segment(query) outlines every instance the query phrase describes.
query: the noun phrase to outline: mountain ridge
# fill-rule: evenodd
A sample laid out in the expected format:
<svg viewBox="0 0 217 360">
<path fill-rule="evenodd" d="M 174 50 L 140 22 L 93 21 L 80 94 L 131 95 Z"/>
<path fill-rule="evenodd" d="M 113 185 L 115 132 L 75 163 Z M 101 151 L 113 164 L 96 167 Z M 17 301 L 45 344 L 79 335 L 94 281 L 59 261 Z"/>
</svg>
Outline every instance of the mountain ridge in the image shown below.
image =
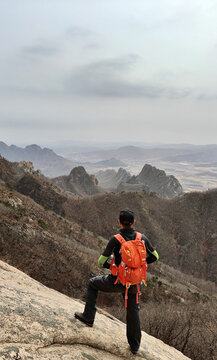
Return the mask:
<svg viewBox="0 0 217 360">
<path fill-rule="evenodd" d="M 14 145 L 9 146 L 3 142 L 0 142 L 0 154 L 5 158 L 10 161 L 16 162 L 23 161 L 31 161 L 36 169 L 40 169 L 46 176 L 53 177 L 58 175 L 67 173 L 75 164 L 75 163 L 56 154 L 52 149 L 46 148 L 42 148 L 36 144 L 28 145 L 24 148 L 19 147 Z"/>
<path fill-rule="evenodd" d="M 214 284 L 201 278 L 209 278 L 214 272 L 216 254 L 213 245 L 215 241 L 216 217 L 216 192 L 210 193 L 185 195 L 175 200 L 165 200 L 153 193 L 104 194 L 84 199 L 76 199 L 63 193 L 44 177 L 30 172 L 24 174 L 18 173 L 15 165 L 0 157 L 0 259 L 22 270 L 44 284 L 65 294 L 85 300 L 86 285 L 90 277 L 101 274 L 105 274 L 107 270 L 99 269 L 97 265 L 97 259 L 105 247 L 110 236 L 118 231 L 117 219 L 120 208 L 132 206 L 136 215 L 137 230 L 145 233 L 159 252 L 161 261 L 150 265 L 147 272 L 148 286 L 142 290 L 141 303 L 141 322 L 142 328 L 180 350 L 195 360 L 212 359 L 213 349 L 212 331 L 215 325 L 215 301 L 213 297 L 217 288 Z M 99 294 L 98 305 L 124 321 L 122 298 L 111 294 Z M 189 235 L 196 233 L 196 228 L 203 232 L 203 237 L 197 241 Z M 186 274 L 180 272 L 178 268 L 185 269 Z M 196 274 L 199 278 L 193 278 L 190 273 Z M 5 173 L 7 176 L 6 181 L 2 180 Z M 205 225 L 209 218 L 209 227 Z M 99 234 L 106 233 L 105 238 Z M 189 340 L 188 331 L 192 334 Z M 200 199 L 200 204 L 198 204 L 198 194 Z M 199 269 L 198 262 L 202 262 Z M 210 268 L 206 268 L 208 261 Z M 170 263 L 173 267 L 163 263 Z"/>
<path fill-rule="evenodd" d="M 30 197 L 39 204 L 46 207 L 69 220 L 77 222 L 81 226 L 106 238 L 117 232 L 117 221 L 120 209 L 131 207 L 135 212 L 138 229 L 146 234 L 152 241 L 154 245 L 158 244 L 161 249 L 161 258 L 170 265 L 195 276 L 214 281 L 216 280 L 215 257 L 217 255 L 216 232 L 216 221 L 215 210 L 217 213 L 217 190 L 212 190 L 202 193 L 197 192 L 185 194 L 177 198 L 168 200 L 161 198 L 154 193 L 142 192 L 131 192 L 119 194 L 107 193 L 109 194 L 99 194 L 91 198 L 77 199 L 68 196 L 55 187 L 48 179 L 32 174 L 26 174 L 18 179 L 14 185 L 17 190 L 23 194 Z M 198 239 L 198 246 L 195 246 L 195 239 Z M 204 227 L 206 222 L 209 222 L 209 227 Z M 213 250 L 205 252 L 206 247 Z M 170 256 L 168 256 L 168 246 L 170 250 Z M 203 236 L 201 237 L 200 231 L 203 231 Z M 193 261 L 196 256 L 198 262 Z M 11 162 L 7 166 L 12 167 Z M 192 245 L 193 250 L 189 251 Z M 185 239 L 189 239 L 187 244 Z"/>
</svg>

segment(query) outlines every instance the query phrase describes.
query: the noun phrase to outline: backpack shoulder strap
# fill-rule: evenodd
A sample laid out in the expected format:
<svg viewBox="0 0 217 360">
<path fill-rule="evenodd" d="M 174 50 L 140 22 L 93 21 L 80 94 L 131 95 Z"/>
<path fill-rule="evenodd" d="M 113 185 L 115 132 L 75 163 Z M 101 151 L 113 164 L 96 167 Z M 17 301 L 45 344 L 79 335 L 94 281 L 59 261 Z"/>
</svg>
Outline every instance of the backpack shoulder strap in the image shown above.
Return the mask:
<svg viewBox="0 0 217 360">
<path fill-rule="evenodd" d="M 118 234 L 114 235 L 114 236 L 120 243 L 121 244 L 125 243 L 126 241 L 123 237 L 122 235 Z"/>
<path fill-rule="evenodd" d="M 138 232 L 136 232 L 136 236 L 135 240 L 140 240 L 140 242 L 142 238 L 142 234 Z"/>
</svg>

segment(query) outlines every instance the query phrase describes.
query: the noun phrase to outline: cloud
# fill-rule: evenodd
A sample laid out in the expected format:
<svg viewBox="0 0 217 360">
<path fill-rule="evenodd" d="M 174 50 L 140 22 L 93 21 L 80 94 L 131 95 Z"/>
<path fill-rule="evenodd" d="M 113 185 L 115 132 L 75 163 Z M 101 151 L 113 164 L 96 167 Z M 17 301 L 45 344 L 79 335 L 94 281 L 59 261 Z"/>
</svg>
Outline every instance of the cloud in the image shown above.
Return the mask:
<svg viewBox="0 0 217 360">
<path fill-rule="evenodd" d="M 89 42 L 91 43 L 86 43 L 88 44 L 84 45 L 84 49 L 88 49 L 92 50 L 91 49 L 95 50 L 103 48 L 101 47 L 103 46 L 98 43 L 94 42 Z"/>
<path fill-rule="evenodd" d="M 83 43 L 83 48 L 87 50 L 97 50 L 103 47 L 102 46 L 102 45 L 98 43 L 98 35 L 96 38 L 96 34 L 93 31 L 86 28 L 84 28 L 76 26 L 72 26 L 67 30 L 66 35 L 70 41 L 72 38 L 75 42 L 79 40 L 79 44 Z"/>
<path fill-rule="evenodd" d="M 33 121 L 31 118 L 31 121 L 26 119 L 25 121 L 23 118 L 11 118 L 7 117 L 3 119 L 1 119 L 0 124 L 2 129 L 8 129 L 12 128 L 17 130 L 18 129 L 25 129 L 29 128 L 34 129 L 40 128 L 40 126 L 45 126 L 45 128 L 47 124 L 42 120 Z"/>
<path fill-rule="evenodd" d="M 205 101 L 209 100 L 207 101 L 213 101 L 211 100 L 216 101 L 217 99 L 217 94 L 201 94 L 196 98 L 200 101 Z"/>
<path fill-rule="evenodd" d="M 27 97 L 31 96 L 40 97 L 62 95 L 61 91 L 41 88 L 40 89 L 33 86 L 26 86 L 28 87 L 22 86 L 16 86 L 0 85 L 0 93 L 1 95 L 12 96 L 16 95 L 27 96 Z"/>
<path fill-rule="evenodd" d="M 22 48 L 22 53 L 27 54 L 25 55 L 47 56 L 51 56 L 59 52 L 59 50 L 57 47 L 53 47 L 44 45 L 36 45 L 34 46 L 26 46 Z"/>
<path fill-rule="evenodd" d="M 108 59 L 89 64 L 78 69 L 72 75 L 68 81 L 66 87 L 68 91 L 81 95 L 107 97 L 127 97 L 132 98 L 136 97 L 155 98 L 163 97 L 174 98 L 182 98 L 187 96 L 191 93 L 189 89 L 176 89 L 171 87 L 169 88 L 145 82 L 135 82 L 129 81 L 127 72 L 134 67 L 136 63 L 141 59 L 137 54 L 129 54 L 129 55 L 112 59 Z"/>
<path fill-rule="evenodd" d="M 90 35 L 91 35 L 92 31 L 88 30 L 88 29 L 76 26 L 74 26 L 70 27 L 67 31 L 66 34 L 71 37 L 86 37 Z"/>
</svg>

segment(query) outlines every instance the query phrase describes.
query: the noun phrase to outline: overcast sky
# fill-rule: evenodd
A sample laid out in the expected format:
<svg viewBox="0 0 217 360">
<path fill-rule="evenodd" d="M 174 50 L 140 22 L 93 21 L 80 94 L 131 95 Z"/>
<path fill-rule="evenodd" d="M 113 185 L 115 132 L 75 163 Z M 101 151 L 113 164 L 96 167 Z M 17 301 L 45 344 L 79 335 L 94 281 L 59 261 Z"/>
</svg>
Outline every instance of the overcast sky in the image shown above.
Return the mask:
<svg viewBox="0 0 217 360">
<path fill-rule="evenodd" d="M 27 144 L 34 143 L 47 145 L 57 142 L 72 141 L 116 141 L 132 143 L 137 141 L 147 143 L 153 142 L 170 143 L 188 142 L 197 144 L 216 143 L 217 121 L 217 0 L 77 0 L 0 0 L 0 39 L 1 43 L 0 64 L 0 140 L 10 144 Z"/>
</svg>

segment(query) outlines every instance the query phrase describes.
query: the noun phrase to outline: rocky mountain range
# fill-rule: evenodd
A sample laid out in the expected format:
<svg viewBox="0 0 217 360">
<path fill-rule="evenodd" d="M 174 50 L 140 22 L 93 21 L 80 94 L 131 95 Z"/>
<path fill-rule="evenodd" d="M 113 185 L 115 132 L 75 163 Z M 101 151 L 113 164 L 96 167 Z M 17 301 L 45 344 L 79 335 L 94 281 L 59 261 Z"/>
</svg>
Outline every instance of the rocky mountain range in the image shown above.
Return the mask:
<svg viewBox="0 0 217 360">
<path fill-rule="evenodd" d="M 86 153 L 82 153 L 78 154 L 77 159 L 81 159 L 85 160 L 87 157 L 92 161 L 99 161 L 112 158 L 116 158 L 129 164 L 133 161 L 151 162 L 152 160 L 171 161 L 171 162 L 178 161 L 197 161 L 204 162 L 216 161 L 217 157 L 217 145 L 190 145 L 187 144 L 182 146 L 172 145 L 159 146 L 149 147 L 127 146 L 123 146 L 119 148 L 115 149 L 103 150 L 98 150 Z"/>
<path fill-rule="evenodd" d="M 167 176 L 165 172 L 150 165 L 146 164 L 138 176 L 132 176 L 124 169 L 120 168 L 117 173 L 115 170 L 110 169 L 103 171 L 99 171 L 96 176 L 88 174 L 83 166 L 74 167 L 68 176 L 61 176 L 51 179 L 52 183 L 64 191 L 82 197 L 95 195 L 104 193 L 104 190 L 119 192 L 125 191 L 129 192 L 134 191 L 142 191 L 155 192 L 165 198 L 172 198 L 181 195 L 183 191 L 182 187 L 178 180 L 173 176 Z"/>
<path fill-rule="evenodd" d="M 167 174 L 172 175 L 181 182 L 184 191 L 205 190 L 215 188 L 217 174 L 216 170 L 217 158 L 217 145 L 200 145 L 182 144 L 164 145 L 134 146 L 128 146 L 114 147 L 109 149 L 108 143 L 104 148 L 95 150 L 97 147 L 88 148 L 88 146 L 76 148 L 71 143 L 66 144 L 62 147 L 55 147 L 61 153 L 58 156 L 53 150 L 46 148 L 42 148 L 37 145 L 30 145 L 23 148 L 14 145 L 8 146 L 4 142 L 0 142 L 0 154 L 10 161 L 29 161 L 33 162 L 34 168 L 40 170 L 44 175 L 50 178 L 67 175 L 69 174 L 73 167 L 84 166 L 87 172 L 95 175 L 102 170 L 123 168 L 135 175 L 138 174 L 141 168 L 145 164 L 150 164 L 159 169 L 163 169 Z M 126 185 L 124 180 L 124 184 L 121 186 L 120 191 L 135 191 L 148 190 L 148 185 L 135 184 L 132 186 Z M 118 184 L 111 191 L 116 191 Z M 106 185 L 106 190 L 111 188 Z"/>
<path fill-rule="evenodd" d="M 137 229 L 147 235 L 160 254 L 161 262 L 150 266 L 148 270 L 148 286 L 141 300 L 145 310 L 141 315 L 143 329 L 182 351 L 193 359 L 203 360 L 204 356 L 211 360 L 213 352 L 213 337 L 209 327 L 203 327 L 203 320 L 213 328 L 215 321 L 215 303 L 211 300 L 216 291 L 213 282 L 216 278 L 215 258 L 217 253 L 216 244 L 216 217 L 217 191 L 187 194 L 171 200 L 161 198 L 153 193 L 144 193 L 105 194 L 79 199 L 62 192 L 48 179 L 32 171 L 23 172 L 14 164 L 0 157 L 0 259 L 21 270 L 43 284 L 70 296 L 85 299 L 87 281 L 91 276 L 107 271 L 98 269 L 96 260 L 106 245 L 108 238 L 119 230 L 117 222 L 119 210 L 128 207 L 135 210 Z M 124 322 L 125 314 L 119 310 L 124 304 L 113 295 L 99 296 L 99 306 L 106 309 Z M 6 345 L 5 336 L 1 335 L 0 351 L 5 351 Z M 12 313 L 9 324 L 15 326 L 16 311 Z M 15 298 L 21 296 L 24 301 L 26 297 L 21 289 L 18 295 L 14 290 Z M 18 343 L 20 340 L 13 335 L 11 339 Z M 22 333 L 22 324 L 17 331 Z M 11 311 L 7 300 L 7 311 Z M 18 304 L 25 307 L 25 301 Z M 203 314 L 203 319 L 200 319 L 198 314 Z M 41 288 L 37 285 L 40 297 Z M 179 313 L 187 315 L 180 318 Z M 188 338 L 189 330 L 193 335 Z M 157 319 L 157 328 L 154 320 Z M 199 336 L 202 332 L 204 337 Z"/>
<path fill-rule="evenodd" d="M 174 176 L 170 175 L 170 176 L 166 175 L 165 171 L 156 168 L 156 167 L 146 164 L 141 171 L 137 176 L 133 176 L 130 180 L 127 181 L 128 184 L 137 185 L 141 184 L 146 186 L 150 192 L 154 192 L 165 198 L 172 198 L 183 194 L 183 188 L 179 182 Z M 117 189 L 120 191 L 120 188 Z"/>
<path fill-rule="evenodd" d="M 165 198 L 172 198 L 183 194 L 183 189 L 180 183 L 174 176 L 170 175 L 171 176 L 166 175 L 165 171 L 157 169 L 156 167 L 146 164 L 138 175 L 131 176 L 129 172 L 124 169 L 120 168 L 117 173 L 115 170 L 110 170 L 100 171 L 95 175 L 98 179 L 101 186 L 107 189 L 113 189 L 113 191 L 121 192 L 126 191 L 143 191 L 154 192 L 161 196 Z"/>
<path fill-rule="evenodd" d="M 52 183 L 64 191 L 83 197 L 83 196 L 99 194 L 105 192 L 98 185 L 98 181 L 96 177 L 93 175 L 89 175 L 84 168 L 85 167 L 80 166 L 72 169 L 72 170 L 68 176 L 60 176 L 52 179 Z"/>
<path fill-rule="evenodd" d="M 144 192 L 140 193 L 129 192 L 118 194 L 111 193 L 98 195 L 91 198 L 76 199 L 64 193 L 47 179 L 43 177 L 32 174 L 18 175 L 13 164 L 0 157 L 1 178 L 11 184 L 21 193 L 31 198 L 39 204 L 49 209 L 71 221 L 74 221 L 83 227 L 104 237 L 108 237 L 117 231 L 117 222 L 118 214 L 121 209 L 129 207 L 135 210 L 137 225 L 141 231 L 147 234 L 155 245 L 160 247 L 162 260 L 168 264 L 187 273 L 207 280 L 216 281 L 215 257 L 217 253 L 216 234 L 216 218 L 217 190 L 210 191 L 202 193 L 190 193 L 170 200 L 164 199 L 153 193 Z M 192 261 L 195 257 L 198 261 Z M 210 224 L 206 227 L 204 224 Z"/>
<path fill-rule="evenodd" d="M 1 156 L 12 162 L 18 162 L 22 161 L 29 162 L 29 161 L 33 163 L 35 169 L 40 169 L 44 175 L 50 177 L 54 177 L 60 175 L 67 174 L 72 168 L 76 163 L 72 161 L 66 159 L 61 156 L 57 155 L 53 150 L 46 148 L 41 148 L 40 146 L 33 144 L 34 145 L 29 145 L 24 148 L 19 147 L 14 145 L 9 146 L 3 142 L 0 142 L 0 152 Z"/>
</svg>

